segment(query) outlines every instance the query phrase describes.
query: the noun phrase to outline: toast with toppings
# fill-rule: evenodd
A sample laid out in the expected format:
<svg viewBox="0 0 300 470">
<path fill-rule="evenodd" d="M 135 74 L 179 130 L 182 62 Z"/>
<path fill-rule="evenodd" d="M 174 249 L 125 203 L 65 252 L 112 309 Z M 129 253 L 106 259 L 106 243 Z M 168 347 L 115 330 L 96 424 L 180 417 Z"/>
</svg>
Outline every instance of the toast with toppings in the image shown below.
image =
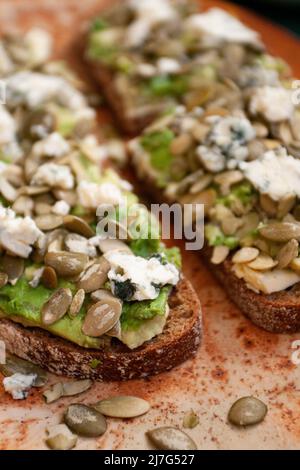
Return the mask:
<svg viewBox="0 0 300 470">
<path fill-rule="evenodd" d="M 201 325 L 199 300 L 191 285 L 186 279 L 182 279 L 169 298 L 170 310 L 167 322 L 162 333 L 152 339 L 136 349 L 131 350 L 116 340 L 111 343 L 109 347 L 100 350 L 82 348 L 40 329 L 25 328 L 5 318 L 0 320 L 0 337 L 5 340 L 8 349 L 19 356 L 43 367 L 56 374 L 79 378 L 89 378 L 93 380 L 127 380 L 137 378 L 144 378 L 167 371 L 180 364 L 191 357 L 197 352 L 201 339 Z"/>
<path fill-rule="evenodd" d="M 299 161 L 300 115 L 292 97 L 292 87 L 293 79 L 283 61 L 257 49 L 243 62 L 229 82 L 226 73 L 210 84 L 217 99 L 210 99 L 192 109 L 180 105 L 151 124 L 140 136 L 129 143 L 133 164 L 140 179 L 148 182 L 147 187 L 158 199 L 172 202 L 205 204 L 205 249 L 203 254 L 229 295 L 253 322 L 266 330 L 278 333 L 299 332 L 300 307 L 298 295 L 300 276 L 299 243 L 300 239 L 299 194 L 300 165 Z M 202 24 L 203 35 L 202 40 L 206 43 L 214 38 L 214 31 L 206 32 Z M 230 45 L 241 50 L 244 46 L 238 36 Z M 220 91 L 221 81 L 227 85 Z M 223 45 L 227 42 L 223 36 Z"/>
<path fill-rule="evenodd" d="M 86 35 L 84 58 L 96 81 L 100 86 L 111 108 L 124 131 L 131 134 L 137 134 L 158 115 L 181 102 L 190 109 L 216 99 L 224 86 L 223 80 L 218 81 L 221 72 L 226 79 L 235 80 L 241 62 L 248 63 L 263 47 L 258 35 L 222 10 L 216 8 L 204 13 L 198 13 L 198 2 L 182 0 L 157 0 L 151 2 L 138 0 L 127 0 L 119 2 L 93 19 Z M 219 81 L 219 91 L 211 85 Z M 236 40 L 240 40 L 238 45 L 231 43 Z M 208 32 L 212 33 L 209 38 Z"/>
<path fill-rule="evenodd" d="M 4 341 L 9 351 L 33 362 L 55 373 L 74 377 L 101 380 L 121 380 L 147 376 L 168 370 L 195 354 L 201 338 L 201 316 L 200 305 L 191 285 L 182 277 L 180 251 L 175 247 L 168 248 L 161 242 L 159 222 L 139 203 L 130 183 L 121 178 L 103 153 L 103 148 L 93 133 L 96 123 L 94 110 L 90 107 L 79 82 L 62 63 L 43 62 L 31 65 L 30 55 L 26 56 L 26 42 L 20 43 L 26 63 L 19 63 L 14 56 L 10 57 L 11 45 L 20 42 L 20 38 L 6 37 L 1 45 L 13 67 L 3 75 L 7 93 L 6 107 L 0 107 L 1 130 L 0 137 L 0 248 L 0 339 Z M 30 41 L 30 50 L 34 57 L 39 54 L 33 49 L 51 41 L 45 32 L 39 32 L 37 44 Z"/>
</svg>

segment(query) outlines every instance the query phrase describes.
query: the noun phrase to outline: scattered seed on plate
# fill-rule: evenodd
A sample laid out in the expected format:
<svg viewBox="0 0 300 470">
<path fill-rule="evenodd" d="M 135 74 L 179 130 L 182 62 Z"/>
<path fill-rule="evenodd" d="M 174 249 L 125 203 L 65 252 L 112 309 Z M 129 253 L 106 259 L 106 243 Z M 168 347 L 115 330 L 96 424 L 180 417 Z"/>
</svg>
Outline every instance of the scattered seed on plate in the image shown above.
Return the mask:
<svg viewBox="0 0 300 470">
<path fill-rule="evenodd" d="M 79 312 L 82 306 L 85 299 L 85 292 L 83 289 L 79 289 L 74 296 L 69 310 L 69 314 L 71 317 L 75 317 Z"/>
<path fill-rule="evenodd" d="M 197 414 L 192 410 L 190 410 L 184 415 L 183 422 L 183 427 L 186 428 L 192 429 L 198 425 L 199 423 L 199 418 Z"/>
<path fill-rule="evenodd" d="M 257 424 L 263 421 L 267 413 L 268 409 L 266 405 L 260 400 L 252 396 L 243 397 L 236 401 L 232 406 L 228 414 L 228 419 L 230 423 L 239 426 L 247 426 Z"/>
<path fill-rule="evenodd" d="M 186 433 L 179 429 L 172 427 L 167 426 L 154 429 L 146 433 L 151 442 L 154 444 L 157 449 L 164 450 L 197 450 L 197 446 L 193 440 Z"/>
<path fill-rule="evenodd" d="M 99 412 L 93 408 L 87 406 L 82 404 L 71 404 L 67 409 L 64 415 L 64 421 L 71 431 L 81 436 L 88 437 L 97 437 L 102 435 L 105 433 L 107 426 L 105 417 Z"/>
<path fill-rule="evenodd" d="M 64 424 L 58 424 L 60 425 L 49 426 L 46 430 L 48 436 L 45 440 L 45 442 L 51 450 L 69 450 L 75 447 L 76 443 L 77 443 L 78 437 L 71 432 L 68 427 Z"/>
<path fill-rule="evenodd" d="M 131 396 L 116 396 L 102 400 L 94 405 L 93 406 L 96 410 L 102 413 L 103 415 L 116 418 L 133 418 L 144 414 L 148 412 L 150 408 L 150 404 L 143 399 L 137 397 Z"/>
</svg>

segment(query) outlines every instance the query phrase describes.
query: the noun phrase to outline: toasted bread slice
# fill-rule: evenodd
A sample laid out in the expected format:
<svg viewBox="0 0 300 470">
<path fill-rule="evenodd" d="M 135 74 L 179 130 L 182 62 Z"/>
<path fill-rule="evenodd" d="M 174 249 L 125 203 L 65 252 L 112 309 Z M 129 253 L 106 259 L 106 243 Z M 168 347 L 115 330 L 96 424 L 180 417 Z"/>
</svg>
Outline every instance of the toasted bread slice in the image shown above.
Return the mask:
<svg viewBox="0 0 300 470">
<path fill-rule="evenodd" d="M 131 136 L 139 135 L 145 127 L 150 124 L 157 115 L 163 110 L 160 104 L 156 110 L 152 107 L 146 112 L 142 114 L 129 115 L 122 97 L 116 88 L 114 81 L 114 76 L 111 70 L 103 64 L 84 58 L 85 62 L 89 69 L 95 82 L 101 89 L 101 91 L 114 115 L 117 123 L 122 131 Z"/>
<path fill-rule="evenodd" d="M 202 252 L 203 256 L 213 273 L 225 289 L 228 295 L 238 306 L 247 317 L 256 325 L 268 331 L 275 333 L 295 333 L 300 331 L 300 283 L 294 285 L 291 289 L 278 292 L 269 295 L 257 293 L 249 288 L 244 280 L 238 278 L 232 270 L 232 262 L 228 259 L 220 265 L 213 265 L 210 261 L 211 249 L 204 249 Z"/>
<path fill-rule="evenodd" d="M 137 378 L 143 378 L 170 370 L 195 354 L 200 343 L 202 330 L 201 323 L 201 308 L 197 295 L 189 282 L 183 278 L 171 294 L 169 301 L 170 311 L 166 325 L 162 333 L 135 350 L 131 350 L 116 340 L 107 350 L 98 350 L 86 349 L 54 336 L 41 329 L 35 328 L 26 328 L 6 318 L 0 319 L 0 339 L 4 341 L 8 350 L 22 358 L 39 365 L 53 373 L 82 379 L 87 378 L 100 381 L 125 380 Z"/>
</svg>

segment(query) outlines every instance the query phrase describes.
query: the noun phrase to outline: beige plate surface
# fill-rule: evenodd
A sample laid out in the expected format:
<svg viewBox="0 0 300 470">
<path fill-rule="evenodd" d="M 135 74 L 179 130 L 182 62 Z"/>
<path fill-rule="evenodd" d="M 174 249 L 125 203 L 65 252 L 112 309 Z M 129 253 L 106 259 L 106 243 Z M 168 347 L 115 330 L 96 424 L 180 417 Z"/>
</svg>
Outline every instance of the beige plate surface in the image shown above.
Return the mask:
<svg viewBox="0 0 300 470">
<path fill-rule="evenodd" d="M 204 317 L 204 341 L 196 358 L 169 373 L 147 380 L 118 383 L 96 384 L 90 391 L 75 400 L 90 403 L 113 394 L 133 394 L 148 399 L 153 408 L 146 416 L 129 421 L 110 420 L 107 433 L 99 439 L 79 439 L 78 449 L 144 449 L 150 447 L 143 433 L 155 426 L 168 425 L 181 426 L 184 414 L 192 408 L 199 416 L 200 424 L 188 433 L 197 441 L 199 449 L 297 449 L 300 444 L 300 369 L 291 363 L 291 343 L 300 336 L 283 336 L 269 334 L 253 326 L 226 297 L 222 289 L 218 286 L 195 253 L 183 252 L 184 270 L 193 283 L 202 301 Z M 44 27 L 56 35 L 56 52 L 59 56 L 74 59 L 76 55 L 76 48 L 70 46 L 72 37 L 78 33 L 83 20 L 105 3 L 100 0 L 0 0 L 0 22 L 2 30 L 25 29 L 32 25 Z M 45 406 L 40 391 L 35 390 L 26 401 L 15 402 L 5 392 L 0 384 L 0 449 L 45 449 L 44 438 L 46 425 L 59 422 L 65 406 L 74 401 L 74 398 L 61 400 L 56 404 Z M 255 395 L 267 403 L 270 410 L 264 423 L 251 429 L 237 430 L 226 423 L 226 416 L 230 405 L 238 398 L 245 395 Z M 268 45 L 273 45 L 273 51 L 291 59 L 296 70 L 300 71 L 297 62 L 299 43 L 283 31 L 234 7 L 228 6 L 251 25 L 261 30 Z M 217 4 L 221 2 L 201 2 Z M 53 382 L 58 378 L 50 377 Z"/>
</svg>

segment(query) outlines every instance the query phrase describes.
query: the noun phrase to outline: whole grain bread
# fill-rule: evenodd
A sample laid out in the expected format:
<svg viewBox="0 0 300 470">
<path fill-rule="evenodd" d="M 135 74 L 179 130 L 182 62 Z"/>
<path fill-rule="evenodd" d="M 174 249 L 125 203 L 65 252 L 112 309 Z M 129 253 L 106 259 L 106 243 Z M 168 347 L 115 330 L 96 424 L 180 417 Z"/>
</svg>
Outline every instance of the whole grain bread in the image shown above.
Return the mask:
<svg viewBox="0 0 300 470">
<path fill-rule="evenodd" d="M 196 294 L 189 281 L 183 278 L 172 292 L 169 301 L 170 311 L 164 332 L 133 351 L 115 339 L 110 348 L 99 350 L 82 348 L 70 342 L 57 337 L 39 328 L 26 328 L 6 318 L 0 319 L 0 339 L 4 341 L 8 350 L 20 357 L 39 365 L 53 373 L 82 379 L 87 378 L 100 381 L 125 380 L 137 378 L 144 378 L 167 371 L 178 365 L 194 355 L 201 341 L 202 329 L 200 303 Z"/>
<path fill-rule="evenodd" d="M 267 295 L 261 293 L 257 293 L 249 288 L 244 280 L 237 277 L 232 270 L 232 263 L 229 257 L 222 265 L 215 265 L 210 262 L 212 251 L 210 248 L 206 247 L 199 252 L 201 257 L 220 283 L 224 288 L 230 298 L 254 324 L 272 333 L 290 334 L 300 332 L 300 282 L 287 290 Z M 135 168 L 135 172 L 142 184 L 137 186 L 134 190 L 141 192 L 159 202 L 174 203 L 174 200 L 169 199 L 163 195 L 150 176 L 139 164 L 139 159 L 132 157 L 131 162 Z"/>
<path fill-rule="evenodd" d="M 275 333 L 295 333 L 300 331 L 300 283 L 295 284 L 291 289 L 267 295 L 258 293 L 248 288 L 244 280 L 238 278 L 232 270 L 232 263 L 230 257 L 220 265 L 214 265 L 210 262 L 211 250 L 207 248 L 201 251 L 203 257 L 218 280 L 225 289 L 228 295 L 251 321 L 256 325 L 268 331 Z"/>
</svg>

